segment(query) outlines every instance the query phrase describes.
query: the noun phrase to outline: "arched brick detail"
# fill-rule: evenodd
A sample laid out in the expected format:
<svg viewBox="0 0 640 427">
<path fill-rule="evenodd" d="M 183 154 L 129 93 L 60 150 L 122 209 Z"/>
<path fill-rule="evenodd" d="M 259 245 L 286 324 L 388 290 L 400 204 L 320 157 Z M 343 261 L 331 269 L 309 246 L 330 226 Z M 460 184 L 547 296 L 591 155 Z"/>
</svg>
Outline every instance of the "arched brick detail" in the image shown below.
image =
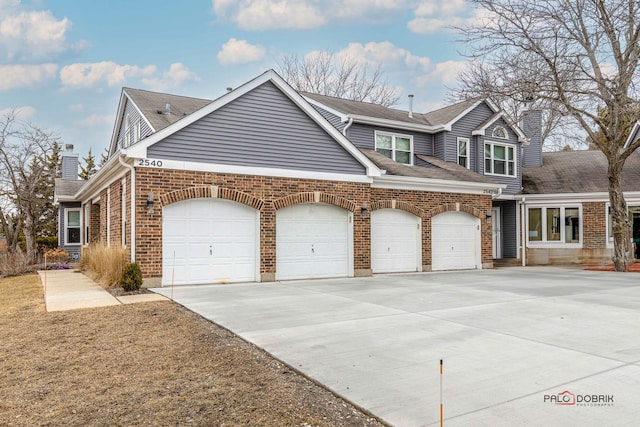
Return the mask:
<svg viewBox="0 0 640 427">
<path fill-rule="evenodd" d="M 306 203 L 325 203 L 340 207 L 349 211 L 355 212 L 357 208 L 357 204 L 339 196 L 321 192 L 304 192 L 300 193 L 294 194 L 275 200 L 274 202 L 274 206 L 276 210 L 297 204 Z"/>
<path fill-rule="evenodd" d="M 417 216 L 422 217 L 423 213 L 423 210 L 410 203 L 404 201 L 392 200 L 383 200 L 372 203 L 370 209 L 372 211 L 382 209 L 398 209 L 403 210 Z"/>
<path fill-rule="evenodd" d="M 191 187 L 173 191 L 160 196 L 160 202 L 164 206 L 186 200 L 198 198 L 217 198 L 229 200 L 244 204 L 257 210 L 261 210 L 264 204 L 262 200 L 243 192 L 226 188 L 220 188 L 216 186 L 199 186 L 197 187 Z"/>
<path fill-rule="evenodd" d="M 426 212 L 425 218 L 432 218 L 432 217 L 445 212 L 450 212 L 455 211 L 460 212 L 464 212 L 474 216 L 482 220 L 484 220 L 487 214 L 478 209 L 464 204 L 456 203 L 447 203 L 439 206 Z"/>
</svg>

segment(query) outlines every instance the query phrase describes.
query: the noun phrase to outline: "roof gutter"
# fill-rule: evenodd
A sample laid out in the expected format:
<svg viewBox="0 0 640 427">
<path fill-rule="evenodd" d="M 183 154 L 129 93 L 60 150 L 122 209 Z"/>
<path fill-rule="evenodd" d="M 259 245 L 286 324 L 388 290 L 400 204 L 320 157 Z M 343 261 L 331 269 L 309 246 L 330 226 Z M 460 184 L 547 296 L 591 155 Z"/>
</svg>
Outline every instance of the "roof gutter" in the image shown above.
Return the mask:
<svg viewBox="0 0 640 427">
<path fill-rule="evenodd" d="M 135 223 L 136 215 L 136 206 L 135 202 L 136 198 L 135 195 L 136 193 L 135 168 L 130 164 L 125 161 L 126 157 L 126 154 L 121 153 L 117 156 L 120 164 L 124 167 L 130 170 L 131 174 L 131 180 L 130 201 L 131 205 L 130 212 L 131 217 L 130 220 L 131 235 L 130 244 L 130 257 L 132 264 L 136 259 L 135 249 L 136 251 L 136 221 Z"/>
</svg>

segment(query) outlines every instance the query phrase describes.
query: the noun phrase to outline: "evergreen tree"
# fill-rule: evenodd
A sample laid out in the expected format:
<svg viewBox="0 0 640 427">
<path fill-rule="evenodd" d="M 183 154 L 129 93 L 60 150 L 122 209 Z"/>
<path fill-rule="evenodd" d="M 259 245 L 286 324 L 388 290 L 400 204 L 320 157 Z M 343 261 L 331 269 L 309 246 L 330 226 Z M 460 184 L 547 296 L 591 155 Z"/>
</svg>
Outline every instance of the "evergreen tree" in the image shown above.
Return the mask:
<svg viewBox="0 0 640 427">
<path fill-rule="evenodd" d="M 95 159 L 94 155 L 92 153 L 92 149 L 90 148 L 86 157 L 83 156 L 84 166 L 80 165 L 80 171 L 79 175 L 80 179 L 85 180 L 89 180 L 98 170 L 96 166 Z"/>
<path fill-rule="evenodd" d="M 58 209 L 53 205 L 54 197 L 54 193 L 55 179 L 61 177 L 62 163 L 61 155 L 62 147 L 60 143 L 56 140 L 52 145 L 50 154 L 46 156 L 44 161 L 45 167 L 45 178 L 39 188 L 39 192 L 44 203 L 42 207 L 42 214 L 38 223 L 36 233 L 38 238 L 47 237 L 51 238 L 57 236 L 57 227 Z"/>
<path fill-rule="evenodd" d="M 101 152 L 101 157 L 100 162 L 98 167 L 100 169 L 106 164 L 109 159 L 109 150 L 106 146 L 102 154 Z"/>
</svg>

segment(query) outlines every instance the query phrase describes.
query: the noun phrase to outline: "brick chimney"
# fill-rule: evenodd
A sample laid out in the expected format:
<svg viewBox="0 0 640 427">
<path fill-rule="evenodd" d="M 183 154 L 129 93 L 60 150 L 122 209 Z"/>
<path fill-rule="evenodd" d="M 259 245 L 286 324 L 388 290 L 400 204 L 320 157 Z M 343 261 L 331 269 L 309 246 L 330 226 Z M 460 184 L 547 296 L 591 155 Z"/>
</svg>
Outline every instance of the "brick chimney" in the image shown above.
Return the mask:
<svg viewBox="0 0 640 427">
<path fill-rule="evenodd" d="M 79 157 L 78 153 L 73 152 L 74 148 L 74 144 L 66 144 L 63 152 L 61 157 L 62 161 L 62 166 L 61 177 L 64 179 L 75 180 L 79 179 L 78 175 Z"/>
<path fill-rule="evenodd" d="M 521 127 L 526 136 L 531 140 L 528 146 L 524 147 L 523 162 L 523 167 L 537 167 L 542 166 L 542 112 L 539 110 L 527 110 L 523 117 Z"/>
</svg>

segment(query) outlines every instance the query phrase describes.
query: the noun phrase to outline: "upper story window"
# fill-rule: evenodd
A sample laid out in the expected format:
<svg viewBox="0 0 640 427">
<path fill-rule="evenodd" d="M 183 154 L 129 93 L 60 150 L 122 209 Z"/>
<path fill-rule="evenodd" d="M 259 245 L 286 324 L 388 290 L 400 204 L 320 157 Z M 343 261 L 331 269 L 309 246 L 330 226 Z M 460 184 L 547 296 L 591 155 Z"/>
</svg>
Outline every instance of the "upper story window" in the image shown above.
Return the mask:
<svg viewBox="0 0 640 427">
<path fill-rule="evenodd" d="M 581 244 L 581 229 L 580 218 L 581 214 L 579 206 L 551 206 L 547 207 L 528 207 L 528 241 L 538 243 L 577 244 Z"/>
<path fill-rule="evenodd" d="M 506 129 L 504 127 L 500 126 L 496 126 L 493 130 L 492 135 L 492 137 L 502 139 L 508 139 L 508 133 Z"/>
<path fill-rule="evenodd" d="M 507 145 L 489 142 L 486 142 L 484 146 L 485 170 L 485 174 L 511 176 L 516 177 L 516 150 L 514 146 Z"/>
<path fill-rule="evenodd" d="M 132 141 L 132 135 L 130 131 L 131 125 L 131 118 L 129 114 L 127 114 L 126 117 L 125 121 L 124 140 L 124 146 L 127 147 L 131 145 Z"/>
<path fill-rule="evenodd" d="M 469 138 L 457 138 L 457 162 L 458 164 L 467 168 L 470 168 L 469 153 Z"/>
<path fill-rule="evenodd" d="M 139 119 L 134 121 L 128 113 L 125 119 L 125 125 L 123 139 L 123 147 L 125 148 L 139 141 L 141 137 L 141 123 Z"/>
<path fill-rule="evenodd" d="M 413 137 L 409 135 L 404 135 L 379 132 L 375 132 L 375 150 L 385 156 L 400 163 L 411 165 L 413 164 Z"/>
</svg>

